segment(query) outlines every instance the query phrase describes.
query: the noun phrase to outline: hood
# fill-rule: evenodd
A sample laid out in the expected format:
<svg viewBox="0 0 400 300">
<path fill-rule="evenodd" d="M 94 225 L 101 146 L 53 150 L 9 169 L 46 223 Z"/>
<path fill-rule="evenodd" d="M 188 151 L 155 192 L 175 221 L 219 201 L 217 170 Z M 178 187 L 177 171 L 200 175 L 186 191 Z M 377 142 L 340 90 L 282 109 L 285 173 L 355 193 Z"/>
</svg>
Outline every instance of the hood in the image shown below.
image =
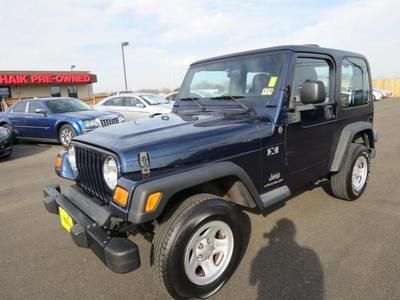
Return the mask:
<svg viewBox="0 0 400 300">
<path fill-rule="evenodd" d="M 74 140 L 110 150 L 118 154 L 121 160 L 121 166 L 123 173 L 139 171 L 138 156 L 140 152 L 148 152 L 150 159 L 150 166 L 151 170 L 172 166 L 176 167 L 195 163 L 219 160 L 242 153 L 257 150 L 260 146 L 259 119 L 246 117 L 242 114 L 238 117 L 226 117 L 222 115 L 211 115 L 185 116 L 171 113 L 166 115 L 158 116 L 151 118 L 140 119 L 134 122 L 129 122 L 98 129 L 86 135 L 79 136 Z M 272 135 L 272 124 L 263 127 L 263 136 L 269 131 Z"/>
<path fill-rule="evenodd" d="M 73 112 L 64 113 L 56 114 L 60 116 L 64 116 L 68 118 L 73 118 L 77 119 L 88 120 L 98 118 L 102 119 L 105 118 L 116 118 L 120 116 L 120 114 L 115 112 L 113 113 L 105 111 L 99 111 L 92 109 L 94 110 L 89 110 Z"/>
</svg>

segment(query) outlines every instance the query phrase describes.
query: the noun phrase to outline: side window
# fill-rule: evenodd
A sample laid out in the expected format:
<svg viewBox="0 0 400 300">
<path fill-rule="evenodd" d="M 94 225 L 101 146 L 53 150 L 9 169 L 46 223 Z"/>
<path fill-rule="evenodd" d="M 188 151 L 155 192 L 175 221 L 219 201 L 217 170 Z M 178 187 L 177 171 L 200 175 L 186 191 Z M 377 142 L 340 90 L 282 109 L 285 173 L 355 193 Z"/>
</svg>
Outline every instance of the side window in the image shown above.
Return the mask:
<svg viewBox="0 0 400 300">
<path fill-rule="evenodd" d="M 44 109 L 42 104 L 40 103 L 42 102 L 36 101 L 30 101 L 28 112 L 31 113 L 35 113 L 35 110 L 38 109 Z"/>
<path fill-rule="evenodd" d="M 302 85 L 306 80 L 321 81 L 324 83 L 327 96 L 329 99 L 330 75 L 330 67 L 327 61 L 323 59 L 309 58 L 298 58 L 296 62 L 294 77 L 293 85 L 292 98 L 294 99 L 294 103 L 301 103 L 301 97 L 300 99 Z"/>
<path fill-rule="evenodd" d="M 25 112 L 26 102 L 21 102 L 19 103 L 18 103 L 14 106 L 13 111 L 13 112 L 18 113 L 23 113 Z"/>
<path fill-rule="evenodd" d="M 350 107 L 367 104 L 370 100 L 370 90 L 368 69 L 364 59 L 348 57 L 343 59 L 342 65 L 341 84 L 341 103 L 342 107 Z"/>
<path fill-rule="evenodd" d="M 103 103 L 104 106 L 123 106 L 123 97 L 114 97 L 116 98 L 112 98 Z"/>
<path fill-rule="evenodd" d="M 124 106 L 131 107 L 136 107 L 136 106 L 139 102 L 136 98 L 132 97 L 124 97 L 125 101 L 124 102 Z"/>
</svg>

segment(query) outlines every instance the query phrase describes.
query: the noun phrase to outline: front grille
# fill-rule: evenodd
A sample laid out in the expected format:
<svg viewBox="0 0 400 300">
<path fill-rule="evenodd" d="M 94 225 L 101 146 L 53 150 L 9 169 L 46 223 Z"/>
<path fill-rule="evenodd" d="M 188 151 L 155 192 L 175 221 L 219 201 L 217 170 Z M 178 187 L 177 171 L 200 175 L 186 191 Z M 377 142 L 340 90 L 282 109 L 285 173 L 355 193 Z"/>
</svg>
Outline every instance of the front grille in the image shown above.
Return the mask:
<svg viewBox="0 0 400 300">
<path fill-rule="evenodd" d="M 106 127 L 114 124 L 118 124 L 119 123 L 119 119 L 117 118 L 113 118 L 111 119 L 104 119 L 100 120 L 101 122 L 102 127 Z"/>
<path fill-rule="evenodd" d="M 75 146 L 76 160 L 77 166 L 79 173 L 77 184 L 87 193 L 93 196 L 97 197 L 103 201 L 108 202 L 111 200 L 112 196 L 111 192 L 106 185 L 103 177 L 103 173 L 102 169 L 103 163 L 107 155 L 84 147 Z"/>
</svg>

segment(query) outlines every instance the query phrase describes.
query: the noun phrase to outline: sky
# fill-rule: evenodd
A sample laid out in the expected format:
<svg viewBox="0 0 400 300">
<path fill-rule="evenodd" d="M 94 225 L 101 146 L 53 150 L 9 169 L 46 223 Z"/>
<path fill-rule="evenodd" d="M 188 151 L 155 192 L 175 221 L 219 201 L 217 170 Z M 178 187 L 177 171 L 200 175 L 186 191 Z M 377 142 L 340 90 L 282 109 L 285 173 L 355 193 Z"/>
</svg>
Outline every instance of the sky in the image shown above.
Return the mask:
<svg viewBox="0 0 400 300">
<path fill-rule="evenodd" d="M 128 41 L 129 45 L 125 49 L 128 89 L 135 90 L 145 88 L 175 88 L 179 86 L 190 63 L 199 59 L 240 51 L 287 44 L 317 44 L 321 46 L 355 51 L 366 55 L 370 62 L 373 78 L 400 77 L 400 23 L 398 15 L 400 4 L 397 0 L 317 1 L 273 0 L 107 0 L 0 0 L 3 15 L 0 19 L 0 35 L 2 39 L 0 50 L 0 70 L 69 70 L 71 65 L 76 65 L 76 70 L 88 70 L 98 75 L 98 83 L 94 84 L 95 92 L 106 92 L 124 89 L 121 42 Z"/>
</svg>

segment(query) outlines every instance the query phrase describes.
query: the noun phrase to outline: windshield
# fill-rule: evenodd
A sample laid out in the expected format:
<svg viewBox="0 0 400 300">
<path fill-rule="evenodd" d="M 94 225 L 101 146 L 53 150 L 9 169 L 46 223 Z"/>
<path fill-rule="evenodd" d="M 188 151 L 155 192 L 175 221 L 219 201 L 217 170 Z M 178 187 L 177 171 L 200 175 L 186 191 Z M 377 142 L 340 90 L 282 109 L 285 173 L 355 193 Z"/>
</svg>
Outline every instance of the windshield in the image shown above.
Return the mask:
<svg viewBox="0 0 400 300">
<path fill-rule="evenodd" d="M 82 101 L 77 99 L 55 99 L 57 100 L 52 100 L 46 101 L 46 104 L 51 113 L 60 113 L 75 112 L 79 111 L 90 110 L 92 109 L 89 105 Z"/>
<path fill-rule="evenodd" d="M 286 54 L 282 53 L 266 53 L 262 54 L 241 56 L 206 63 L 192 66 L 189 70 L 182 85 L 179 95 L 179 99 L 192 98 L 222 98 L 225 96 L 233 96 L 243 98 L 250 97 L 259 97 L 262 99 L 273 96 L 277 91 L 281 78 L 285 60 Z"/>
<path fill-rule="evenodd" d="M 166 99 L 160 96 L 156 95 L 141 95 L 140 98 L 144 100 L 144 101 L 150 105 L 154 105 L 165 104 L 170 103 Z"/>
</svg>

